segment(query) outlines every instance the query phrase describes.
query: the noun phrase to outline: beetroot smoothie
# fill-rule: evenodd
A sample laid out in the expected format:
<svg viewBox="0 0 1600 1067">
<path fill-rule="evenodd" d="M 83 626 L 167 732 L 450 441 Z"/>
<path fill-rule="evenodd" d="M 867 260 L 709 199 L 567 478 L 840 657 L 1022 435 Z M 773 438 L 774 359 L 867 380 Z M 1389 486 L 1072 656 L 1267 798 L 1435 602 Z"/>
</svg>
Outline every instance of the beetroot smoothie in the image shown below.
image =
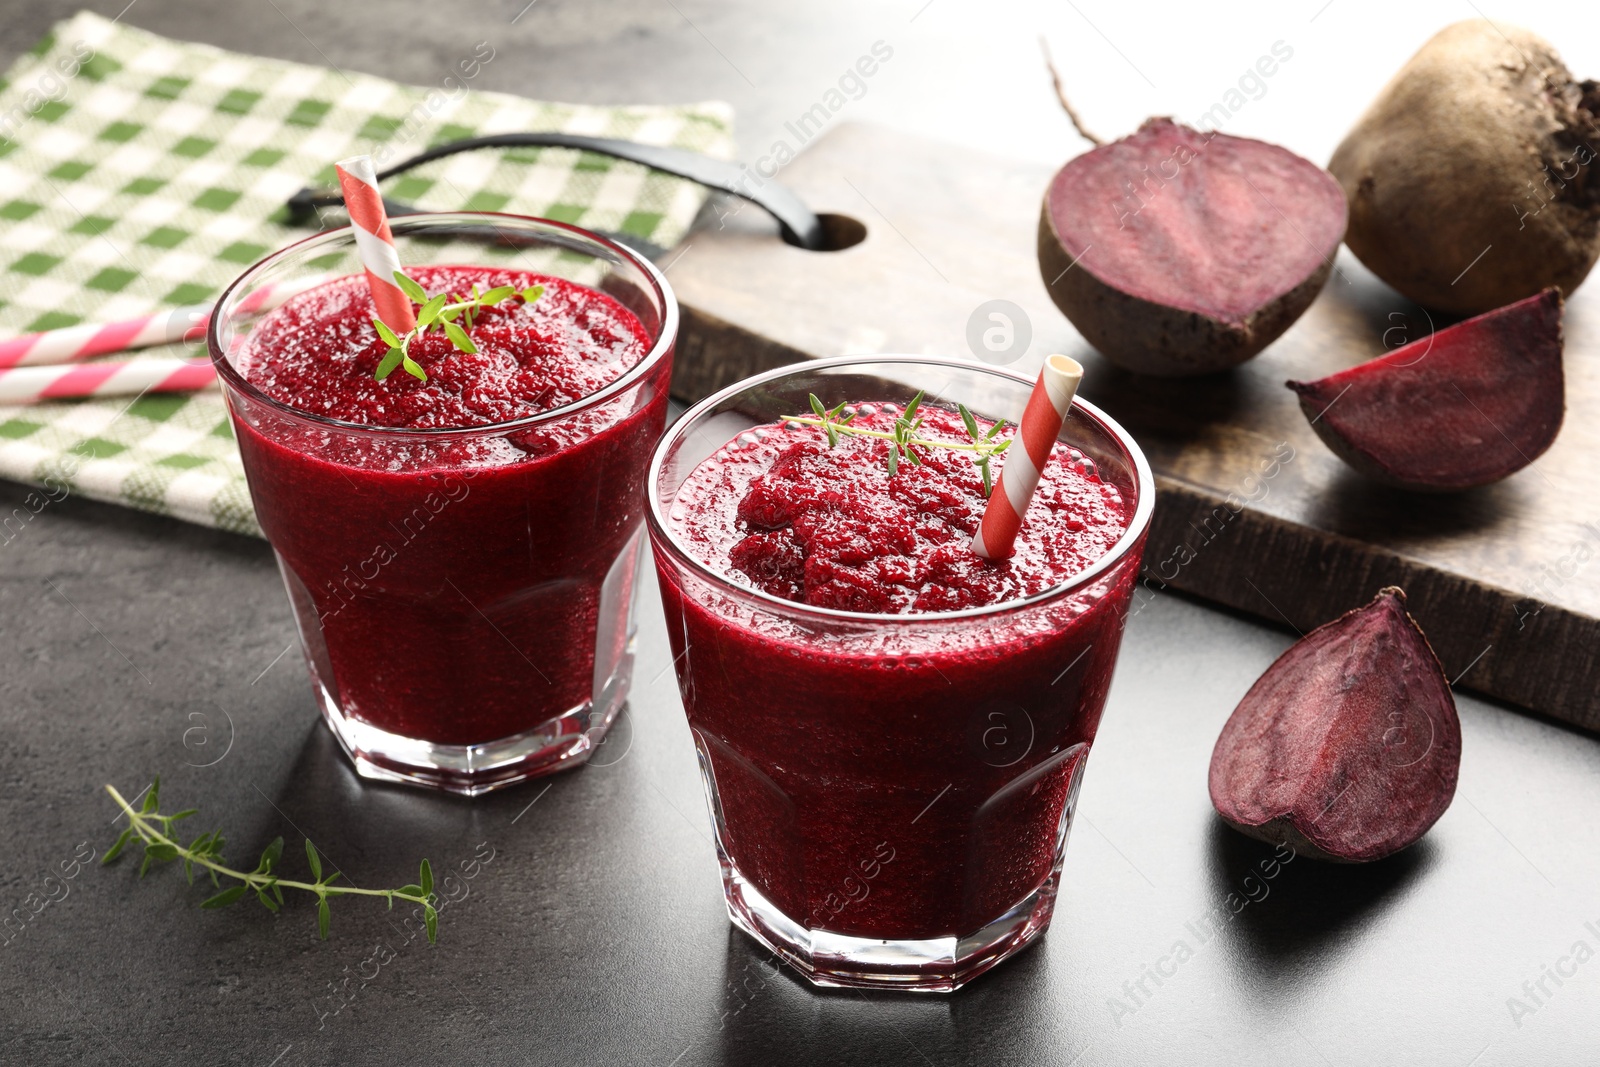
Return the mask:
<svg viewBox="0 0 1600 1067">
<path fill-rule="evenodd" d="M 888 475 L 886 441 L 846 436 L 832 449 L 820 429 L 777 420 L 751 426 L 694 466 L 651 519 L 658 571 L 688 717 L 710 790 L 734 918 L 819 982 L 950 989 L 1033 937 L 1048 921 L 1073 794 L 1103 709 L 1137 565 L 1142 526 L 1128 544 L 1136 501 L 1070 444 L 1058 443 L 1023 523 L 1013 559 L 993 564 L 969 548 L 987 499 L 969 454 L 932 447 Z M 906 950 L 893 960 L 849 961 L 850 945 L 943 941 L 937 959 L 920 968 Z M 923 438 L 968 440 L 956 412 L 924 406 Z M 889 429 L 899 408 L 892 402 L 853 404 L 860 429 Z M 1075 595 L 1052 597 L 1052 592 L 1120 549 L 1121 558 Z"/>
<path fill-rule="evenodd" d="M 460 352 L 438 329 L 415 338 L 409 352 L 428 375 L 425 383 L 399 370 L 378 382 L 373 371 L 388 349 L 371 324 L 372 300 L 362 276 L 345 276 L 294 297 L 262 318 L 232 347 L 229 363 L 248 386 L 230 388 L 234 424 L 258 519 L 280 560 L 325 716 L 364 774 L 415 781 L 469 793 L 540 772 L 587 752 L 586 730 L 603 727 L 620 703 L 626 677 L 603 710 L 593 704 L 630 650 L 628 611 L 643 502 L 642 475 L 665 418 L 671 344 L 661 359 L 660 318 L 647 324 L 618 298 L 574 282 L 504 267 L 445 265 L 407 268 L 429 294 L 543 285 L 537 301 L 514 299 L 478 311 L 470 332 L 477 353 Z M 571 413 L 541 421 L 540 414 L 563 408 Z M 626 389 L 609 387 L 640 369 Z"/>
</svg>

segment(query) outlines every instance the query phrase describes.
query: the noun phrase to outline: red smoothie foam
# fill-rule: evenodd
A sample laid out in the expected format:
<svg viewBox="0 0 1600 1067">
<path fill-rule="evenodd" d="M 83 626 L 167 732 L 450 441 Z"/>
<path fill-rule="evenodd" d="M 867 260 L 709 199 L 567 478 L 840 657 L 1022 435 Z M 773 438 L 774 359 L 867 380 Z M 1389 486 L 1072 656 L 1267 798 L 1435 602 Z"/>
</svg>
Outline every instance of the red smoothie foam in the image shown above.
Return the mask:
<svg viewBox="0 0 1600 1067">
<path fill-rule="evenodd" d="M 969 547 L 987 501 L 970 453 L 929 447 L 891 476 L 885 471 L 886 441 L 847 437 L 831 450 L 819 428 L 778 422 L 741 434 L 699 465 L 675 494 L 667 520 L 676 541 L 694 559 L 733 583 L 794 602 L 795 611 L 732 596 L 689 568 L 658 567 L 690 724 L 717 792 L 721 841 L 735 870 L 787 916 L 809 928 L 868 938 L 935 938 L 974 933 L 1041 888 L 1054 870 L 1066 807 L 1103 709 L 1138 560 L 1136 549 L 1084 591 L 1035 606 L 1000 606 L 1065 583 L 1108 553 L 1128 529 L 1133 507 L 1081 454 L 1059 442 L 1026 515 L 1012 560 L 995 563 L 978 558 Z M 968 440 L 956 413 L 924 405 L 922 438 Z M 897 411 L 888 405 L 858 404 L 855 427 L 888 429 Z M 804 606 L 903 616 L 904 622 L 809 616 Z M 990 606 L 994 611 L 943 621 L 918 616 Z"/>
<path fill-rule="evenodd" d="M 478 744 L 524 732 L 589 700 L 595 680 L 596 628 L 602 581 L 640 524 L 643 472 L 665 417 L 668 360 L 641 386 L 564 420 L 500 434 L 439 434 L 441 428 L 483 426 L 536 415 L 595 393 L 642 361 L 652 344 L 638 317 L 609 295 L 564 280 L 506 268 L 437 265 L 407 271 L 430 293 L 541 284 L 545 294 L 531 306 L 518 298 L 481 312 L 471 332 L 479 353 L 461 353 L 439 332 L 424 334 L 410 349 L 429 377 L 424 384 L 399 369 L 380 383 L 372 374 L 387 349 L 369 321 L 374 310 L 362 277 L 344 277 L 295 297 L 257 324 L 238 363 L 246 378 L 270 397 L 312 415 L 366 425 L 421 431 L 414 435 L 336 433 L 257 405 L 235 423 L 259 521 L 280 556 L 304 629 L 308 615 L 320 619 L 320 634 L 306 634 L 316 674 L 349 716 L 405 737 L 452 745 Z"/>
</svg>

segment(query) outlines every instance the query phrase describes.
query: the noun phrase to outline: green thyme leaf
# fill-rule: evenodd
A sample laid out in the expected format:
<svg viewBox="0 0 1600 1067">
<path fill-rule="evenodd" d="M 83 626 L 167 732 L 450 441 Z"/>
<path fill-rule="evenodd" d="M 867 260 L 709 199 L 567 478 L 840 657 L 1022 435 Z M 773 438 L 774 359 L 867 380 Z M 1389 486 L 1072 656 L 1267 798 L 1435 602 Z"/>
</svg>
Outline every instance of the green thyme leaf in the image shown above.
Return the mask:
<svg viewBox="0 0 1600 1067">
<path fill-rule="evenodd" d="M 402 361 L 403 369 L 409 374 L 421 381 L 426 382 L 427 378 L 426 372 L 413 360 L 408 356 L 403 356 Z"/>
<path fill-rule="evenodd" d="M 385 356 L 375 369 L 374 376 L 379 381 L 385 380 L 402 361 L 406 357 L 403 349 L 396 347 L 388 350 Z"/>
<path fill-rule="evenodd" d="M 386 324 L 379 318 L 373 317 L 371 321 L 379 337 L 391 348 L 402 348 L 402 342 L 399 336 Z"/>
<path fill-rule="evenodd" d="M 256 894 L 261 904 L 267 908 L 270 912 L 277 913 L 280 909 L 265 889 L 257 888 Z"/>
<path fill-rule="evenodd" d="M 924 391 L 919 391 L 907 405 L 901 416 L 905 420 L 909 422 L 914 416 L 921 404 L 924 397 Z"/>
<path fill-rule="evenodd" d="M 427 301 L 417 312 L 417 321 L 419 330 L 424 330 L 435 321 L 448 301 L 448 295 L 441 293 Z"/>
<path fill-rule="evenodd" d="M 963 404 L 958 404 L 958 411 L 965 427 L 970 437 L 974 440 L 980 439 L 980 432 L 975 419 L 968 408 Z"/>
<path fill-rule="evenodd" d="M 274 839 L 262 853 L 258 868 L 259 873 L 270 874 L 281 856 L 284 844 L 283 838 L 281 836 Z"/>
<path fill-rule="evenodd" d="M 318 927 L 321 940 L 328 940 L 330 925 L 330 911 L 326 897 L 320 897 L 318 904 Z"/>
<path fill-rule="evenodd" d="M 898 448 L 892 447 L 887 454 L 886 461 L 887 471 L 890 476 L 894 476 L 898 468 Z"/>
<path fill-rule="evenodd" d="M 114 844 L 107 852 L 101 861 L 101 865 L 107 865 L 118 857 L 133 834 L 134 830 L 130 827 L 122 832 Z"/>
<path fill-rule="evenodd" d="M 428 904 L 425 908 L 425 923 L 429 944 L 437 943 L 438 916 L 436 909 Z"/>
<path fill-rule="evenodd" d="M 501 286 L 489 290 L 477 296 L 476 303 L 480 306 L 488 307 L 493 306 L 512 296 L 517 294 L 517 289 L 513 286 Z"/>
<path fill-rule="evenodd" d="M 201 907 L 205 909 L 216 909 L 228 906 L 236 902 L 244 896 L 247 887 L 243 884 L 229 888 L 203 901 Z"/>
<path fill-rule="evenodd" d="M 447 321 L 443 325 L 446 334 L 457 349 L 465 353 L 474 354 L 478 351 L 475 345 L 464 329 L 455 323 Z"/>
<path fill-rule="evenodd" d="M 523 289 L 521 295 L 525 302 L 529 304 L 537 302 L 542 296 L 545 290 L 545 285 L 539 284 Z"/>
<path fill-rule="evenodd" d="M 312 874 L 314 880 L 320 882 L 322 878 L 322 866 L 317 849 L 308 838 L 305 842 L 305 851 Z"/>
<path fill-rule="evenodd" d="M 144 799 L 141 813 L 148 813 L 156 811 L 159 805 L 158 796 L 160 784 L 160 779 L 157 775 Z"/>
<path fill-rule="evenodd" d="M 413 301 L 420 304 L 426 303 L 429 299 L 426 292 L 421 285 L 401 271 L 396 271 L 394 275 L 395 282 L 408 297 Z"/>
<path fill-rule="evenodd" d="M 817 417 L 826 421 L 828 418 L 828 411 L 817 396 L 813 393 L 808 395 L 811 408 Z"/>
<path fill-rule="evenodd" d="M 427 897 L 432 896 L 433 884 L 433 875 L 429 861 L 425 857 L 420 863 L 420 888 L 422 896 Z"/>
</svg>

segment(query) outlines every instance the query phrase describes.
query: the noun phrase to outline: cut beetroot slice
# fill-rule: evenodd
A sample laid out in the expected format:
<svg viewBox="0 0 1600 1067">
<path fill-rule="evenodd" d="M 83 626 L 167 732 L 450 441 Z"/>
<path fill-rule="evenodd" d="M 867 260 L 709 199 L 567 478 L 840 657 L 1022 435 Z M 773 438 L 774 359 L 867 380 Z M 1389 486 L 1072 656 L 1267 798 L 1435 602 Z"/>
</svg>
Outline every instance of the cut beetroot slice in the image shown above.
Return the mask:
<svg viewBox="0 0 1600 1067">
<path fill-rule="evenodd" d="M 1037 247 L 1042 274 L 1052 298 L 1088 341 L 1116 364 L 1140 373 L 1169 377 L 1224 371 L 1258 353 L 1301 315 L 1325 282 L 1346 227 L 1346 199 L 1337 181 L 1321 168 L 1283 148 L 1255 140 L 1201 132 L 1158 117 L 1127 138 L 1094 149 L 1070 161 L 1054 177 L 1044 199 Z"/>
<path fill-rule="evenodd" d="M 1417 841 L 1448 808 L 1456 788 L 1461 746 L 1459 721 L 1450 687 L 1426 637 L 1405 609 L 1403 591 L 1389 586 L 1367 605 L 1317 629 L 1289 648 L 1254 684 L 1228 720 L 1215 746 L 1208 779 L 1212 803 L 1225 821 L 1247 835 L 1317 858 L 1339 862 L 1364 862 L 1389 856 Z"/>
<path fill-rule="evenodd" d="M 1388 484 L 1419 491 L 1463 490 L 1497 481 L 1528 465 L 1552 444 L 1564 418 L 1564 395 L 1560 293 L 1552 287 L 1542 293 L 1451 326 L 1376 359 L 1313 382 L 1288 382 L 1320 438 L 1339 456 L 1361 473 Z"/>
</svg>

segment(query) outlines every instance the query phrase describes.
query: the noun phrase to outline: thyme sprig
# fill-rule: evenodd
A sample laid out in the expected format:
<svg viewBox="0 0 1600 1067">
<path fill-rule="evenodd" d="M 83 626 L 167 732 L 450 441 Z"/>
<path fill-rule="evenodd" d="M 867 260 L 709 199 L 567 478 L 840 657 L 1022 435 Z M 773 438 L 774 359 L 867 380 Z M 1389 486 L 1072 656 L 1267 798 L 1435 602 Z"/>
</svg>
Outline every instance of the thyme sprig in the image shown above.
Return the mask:
<svg viewBox="0 0 1600 1067">
<path fill-rule="evenodd" d="M 376 380 L 383 381 L 399 366 L 422 382 L 427 380 L 426 371 L 410 356 L 409 347 L 413 341 L 435 327 L 441 329 L 457 350 L 471 355 L 478 351 L 469 333 L 479 311 L 517 296 L 530 305 L 543 296 L 544 286 L 538 284 L 519 290 L 513 286 L 499 286 L 480 293 L 475 282 L 469 294 L 441 293 L 431 297 L 419 283 L 399 270 L 394 276 L 397 284 L 410 300 L 420 305 L 416 315 L 417 325 L 402 337 L 375 315 L 371 320 L 379 336 L 390 347 L 374 371 Z"/>
<path fill-rule="evenodd" d="M 975 418 L 963 403 L 956 405 L 970 442 L 963 442 L 921 437 L 917 435 L 926 420 L 918 413 L 925 393 L 920 390 L 899 414 L 890 430 L 871 430 L 851 425 L 859 412 L 843 414 L 846 403 L 840 403 L 830 411 L 814 393 L 809 395 L 810 406 L 816 417 L 790 416 L 785 421 L 793 424 L 817 426 L 823 430 L 832 449 L 845 436 L 874 437 L 892 442 L 886 457 L 886 470 L 893 477 L 902 461 L 917 466 L 923 463 L 915 448 L 937 448 L 971 452 L 982 477 L 985 495 L 991 495 L 993 487 L 992 460 L 1010 446 L 1013 439 L 995 440 L 1006 423 L 998 420 L 987 432 L 981 431 Z"/>
<path fill-rule="evenodd" d="M 304 846 L 314 882 L 281 879 L 275 872 L 282 855 L 284 838 L 275 838 L 262 853 L 256 868 L 248 873 L 224 865 L 221 852 L 226 842 L 220 830 L 204 833 L 184 847 L 173 836 L 175 823 L 198 813 L 198 809 L 187 809 L 168 816 L 158 811 L 160 781 L 157 777 L 137 810 L 109 783 L 105 788 L 130 822 L 102 860 L 103 865 L 115 860 L 130 841 L 139 841 L 145 850 L 139 876 L 143 878 L 153 865 L 181 859 L 188 882 L 194 884 L 196 866 L 209 875 L 214 887 L 221 888 L 219 877 L 239 882 L 202 901 L 201 908 L 212 909 L 230 906 L 252 891 L 267 910 L 276 913 L 284 902 L 283 888 L 313 893 L 318 900 L 318 928 L 322 940 L 328 937 L 330 922 L 329 900 L 337 896 L 359 895 L 385 898 L 391 910 L 396 900 L 422 905 L 428 941 L 437 940 L 437 912 L 433 899 L 433 877 L 428 859 L 421 860 L 419 882 L 391 890 L 382 890 L 332 885 L 340 871 L 324 876 L 319 852 L 308 839 Z"/>
</svg>

